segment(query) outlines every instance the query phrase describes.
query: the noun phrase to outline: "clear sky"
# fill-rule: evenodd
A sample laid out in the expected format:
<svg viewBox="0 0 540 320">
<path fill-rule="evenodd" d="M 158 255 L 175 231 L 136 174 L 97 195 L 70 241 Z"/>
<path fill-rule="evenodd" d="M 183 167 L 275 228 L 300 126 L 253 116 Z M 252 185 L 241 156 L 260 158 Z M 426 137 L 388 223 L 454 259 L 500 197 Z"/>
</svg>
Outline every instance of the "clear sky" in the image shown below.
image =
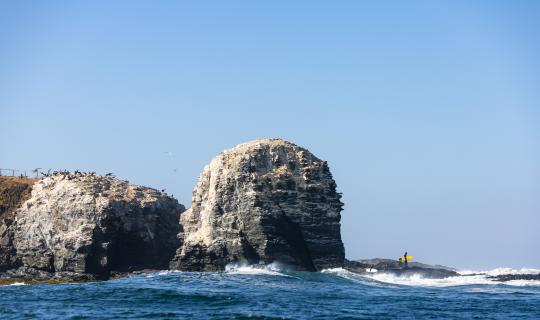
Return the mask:
<svg viewBox="0 0 540 320">
<path fill-rule="evenodd" d="M 134 183 L 163 188 L 189 207 L 191 192 L 202 169 L 219 151 L 259 137 L 280 137 L 299 144 L 328 161 L 346 205 L 341 220 L 347 258 L 397 257 L 406 250 L 421 261 L 475 269 L 500 266 L 540 268 L 540 18 L 540 1 L 190 1 L 65 1 L 0 1 L 0 167 L 30 170 L 34 167 L 109 172 Z"/>
</svg>

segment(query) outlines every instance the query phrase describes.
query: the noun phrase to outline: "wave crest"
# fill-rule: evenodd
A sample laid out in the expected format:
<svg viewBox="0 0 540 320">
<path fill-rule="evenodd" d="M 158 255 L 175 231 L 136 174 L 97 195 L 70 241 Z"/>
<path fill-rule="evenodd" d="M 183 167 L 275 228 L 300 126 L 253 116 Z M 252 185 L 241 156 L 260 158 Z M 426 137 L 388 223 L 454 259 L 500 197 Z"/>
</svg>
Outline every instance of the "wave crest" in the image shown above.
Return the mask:
<svg viewBox="0 0 540 320">
<path fill-rule="evenodd" d="M 426 278 L 419 274 L 400 275 L 400 276 L 390 273 L 381 272 L 366 274 L 357 274 L 342 268 L 323 269 L 321 273 L 331 274 L 352 281 L 370 285 L 374 285 L 374 283 L 396 285 L 431 287 L 446 287 L 457 286 L 480 285 L 496 285 L 517 286 L 522 287 L 529 286 L 540 287 L 540 281 L 536 280 L 512 280 L 503 282 L 488 278 L 488 277 L 508 274 L 535 274 L 540 273 L 540 270 L 527 268 L 518 269 L 504 268 L 498 268 L 487 271 L 473 271 L 467 270 L 458 272 L 460 276 L 449 277 L 440 279 Z"/>
<path fill-rule="evenodd" d="M 379 274 L 367 275 L 364 276 L 371 279 L 385 283 L 392 284 L 413 286 L 436 287 L 464 286 L 471 285 L 496 285 L 519 286 L 540 286 L 540 281 L 536 280 L 512 280 L 503 282 L 488 278 L 491 275 L 486 273 L 482 274 L 474 273 L 474 275 L 463 275 L 438 279 L 426 278 L 423 277 L 419 274 L 415 274 L 408 276 L 399 276 L 388 273 L 377 273 Z"/>
<path fill-rule="evenodd" d="M 484 274 L 490 276 L 510 275 L 523 274 L 538 274 L 540 273 L 540 269 L 526 268 L 516 269 L 510 268 L 501 267 L 490 270 L 484 271 L 463 270 L 459 271 L 456 271 L 461 275 Z"/>
<path fill-rule="evenodd" d="M 261 275 L 287 276 L 289 276 L 283 273 L 284 269 L 282 265 L 276 262 L 266 265 L 249 265 L 247 264 L 231 263 L 225 266 L 225 272 L 231 274 Z"/>
</svg>

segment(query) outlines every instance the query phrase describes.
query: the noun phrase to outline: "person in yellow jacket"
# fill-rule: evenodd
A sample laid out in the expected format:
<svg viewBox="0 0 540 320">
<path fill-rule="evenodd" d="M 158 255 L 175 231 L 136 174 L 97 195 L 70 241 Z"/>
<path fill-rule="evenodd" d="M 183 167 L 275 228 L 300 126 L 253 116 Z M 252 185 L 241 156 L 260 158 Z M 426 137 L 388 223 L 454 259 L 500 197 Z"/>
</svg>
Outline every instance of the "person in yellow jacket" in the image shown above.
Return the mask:
<svg viewBox="0 0 540 320">
<path fill-rule="evenodd" d="M 408 259 L 408 254 L 406 251 L 403 256 L 399 258 L 399 262 L 400 266 L 402 266 L 404 268 L 408 268 L 408 263 L 409 257 Z"/>
</svg>

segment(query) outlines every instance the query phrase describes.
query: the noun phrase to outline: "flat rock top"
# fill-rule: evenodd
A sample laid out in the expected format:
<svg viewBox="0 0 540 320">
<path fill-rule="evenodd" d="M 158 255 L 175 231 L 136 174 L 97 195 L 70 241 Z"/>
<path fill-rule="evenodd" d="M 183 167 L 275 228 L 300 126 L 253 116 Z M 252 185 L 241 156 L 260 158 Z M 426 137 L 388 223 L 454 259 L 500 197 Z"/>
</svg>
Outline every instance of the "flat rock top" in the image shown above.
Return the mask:
<svg viewBox="0 0 540 320">
<path fill-rule="evenodd" d="M 261 138 L 239 144 L 233 148 L 223 151 L 223 153 L 232 152 L 244 152 L 262 146 L 273 146 L 271 147 L 279 146 L 283 146 L 301 148 L 297 145 L 282 139 L 278 138 Z"/>
<path fill-rule="evenodd" d="M 283 147 L 287 149 L 293 150 L 296 152 L 304 152 L 308 154 L 315 160 L 320 160 L 317 158 L 306 149 L 299 146 L 295 144 L 279 138 L 260 138 L 262 139 L 257 139 L 240 144 L 230 149 L 225 150 L 220 153 L 220 155 L 225 155 L 229 156 L 243 154 L 252 153 L 258 149 L 272 149 L 280 147 Z"/>
<path fill-rule="evenodd" d="M 116 200 L 131 200 L 139 197 L 143 201 L 149 201 L 166 194 L 155 189 L 131 184 L 127 181 L 118 179 L 111 175 L 99 175 L 92 173 L 77 172 L 73 173 L 65 172 L 61 172 L 42 179 L 35 183 L 32 195 L 43 194 L 48 194 L 43 192 L 54 190 L 58 193 L 60 190 L 73 191 L 75 187 L 81 194 L 86 194 L 98 197 L 104 197 Z"/>
</svg>

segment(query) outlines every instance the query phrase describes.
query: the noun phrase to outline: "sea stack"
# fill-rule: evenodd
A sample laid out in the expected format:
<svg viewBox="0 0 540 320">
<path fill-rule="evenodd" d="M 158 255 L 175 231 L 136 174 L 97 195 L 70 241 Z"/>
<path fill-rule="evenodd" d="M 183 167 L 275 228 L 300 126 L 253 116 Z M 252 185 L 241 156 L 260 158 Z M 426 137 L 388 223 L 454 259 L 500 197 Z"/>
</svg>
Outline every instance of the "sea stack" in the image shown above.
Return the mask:
<svg viewBox="0 0 540 320">
<path fill-rule="evenodd" d="M 248 264 L 266 264 L 277 262 L 298 270 L 315 271 L 332 267 L 341 267 L 344 262 L 344 249 L 340 233 L 340 215 L 343 205 L 326 161 L 321 160 L 307 150 L 292 143 L 279 139 L 261 139 L 237 145 L 234 149 L 223 151 L 205 167 L 193 192 L 191 208 L 181 215 L 182 230 L 179 234 L 182 243 L 170 265 L 171 269 L 198 271 L 210 271 L 223 270 L 229 263 Z"/>
<path fill-rule="evenodd" d="M 165 269 L 180 243 L 176 236 L 181 228 L 178 223 L 180 214 L 185 208 L 173 198 L 158 190 L 134 185 L 110 176 L 102 176 L 91 173 L 74 173 L 62 172 L 40 180 L 34 184 L 30 197 L 15 213 L 7 234 L 13 238 L 8 241 L 14 250 L 4 250 L 5 254 L 16 254 L 5 261 L 11 261 L 11 268 L 19 267 L 18 275 L 46 273 L 87 274 L 99 279 L 107 279 L 112 271 L 123 272 L 148 268 Z"/>
</svg>

